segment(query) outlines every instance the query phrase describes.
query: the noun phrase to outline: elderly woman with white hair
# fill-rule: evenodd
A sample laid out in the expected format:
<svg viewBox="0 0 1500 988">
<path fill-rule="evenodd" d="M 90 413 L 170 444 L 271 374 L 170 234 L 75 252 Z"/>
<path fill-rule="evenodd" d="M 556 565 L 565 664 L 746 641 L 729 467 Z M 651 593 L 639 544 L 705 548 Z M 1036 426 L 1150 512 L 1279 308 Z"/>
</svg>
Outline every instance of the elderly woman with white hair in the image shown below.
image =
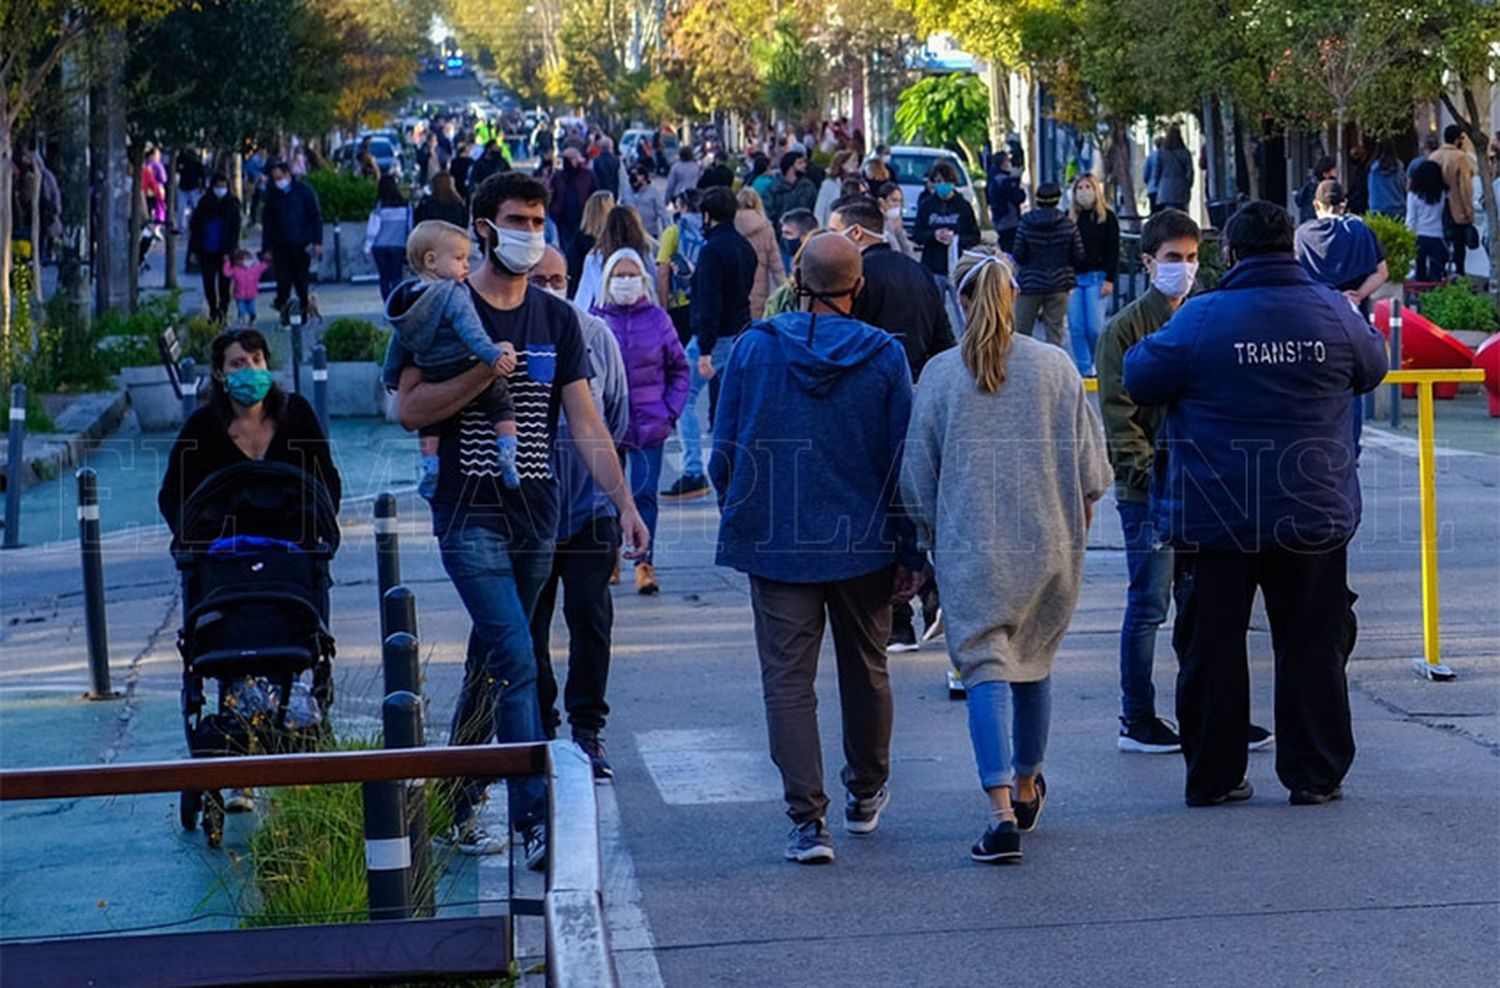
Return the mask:
<svg viewBox="0 0 1500 988">
<path fill-rule="evenodd" d="M 967 323 L 960 345 L 934 357 L 926 365 L 916 392 L 902 467 L 902 489 L 922 546 L 932 552 L 937 583 L 942 588 L 947 647 L 965 685 L 971 743 L 993 819 L 970 853 L 985 864 L 1020 860 L 1020 833 L 1034 829 L 1047 795 L 1041 768 L 1050 726 L 1050 678 L 1054 657 L 1070 623 L 1082 583 L 1085 545 L 1093 508 L 1112 482 L 1101 424 L 1072 359 L 1062 350 L 1015 332 L 1013 271 L 1006 259 L 967 251 L 955 267 L 953 280 Z"/>
<path fill-rule="evenodd" d="M 623 442 L 634 499 L 646 525 L 651 532 L 654 550 L 658 506 L 657 497 L 665 444 L 688 399 L 691 372 L 685 352 L 669 315 L 656 301 L 651 269 L 638 251 L 627 247 L 613 251 L 603 263 L 598 299 L 590 310 L 602 318 L 616 337 L 627 369 L 630 400 L 630 422 Z M 659 592 L 650 551 L 635 563 L 635 582 L 638 593 L 647 595 Z"/>
</svg>

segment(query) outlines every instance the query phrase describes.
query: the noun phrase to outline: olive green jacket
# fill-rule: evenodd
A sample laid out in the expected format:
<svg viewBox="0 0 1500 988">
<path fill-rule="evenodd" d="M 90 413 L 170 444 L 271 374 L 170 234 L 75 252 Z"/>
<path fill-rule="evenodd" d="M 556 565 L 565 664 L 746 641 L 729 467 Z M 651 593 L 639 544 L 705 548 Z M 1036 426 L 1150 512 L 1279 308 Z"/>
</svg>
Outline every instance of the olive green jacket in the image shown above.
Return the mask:
<svg viewBox="0 0 1500 988">
<path fill-rule="evenodd" d="M 1117 501 L 1144 502 L 1148 500 L 1156 437 L 1164 415 L 1164 408 L 1137 405 L 1125 391 L 1122 383 L 1124 355 L 1133 345 L 1165 324 L 1173 314 L 1168 299 L 1153 287 L 1111 318 L 1100 337 L 1096 357 L 1099 395 L 1109 457 L 1115 478 L 1114 494 Z"/>
</svg>

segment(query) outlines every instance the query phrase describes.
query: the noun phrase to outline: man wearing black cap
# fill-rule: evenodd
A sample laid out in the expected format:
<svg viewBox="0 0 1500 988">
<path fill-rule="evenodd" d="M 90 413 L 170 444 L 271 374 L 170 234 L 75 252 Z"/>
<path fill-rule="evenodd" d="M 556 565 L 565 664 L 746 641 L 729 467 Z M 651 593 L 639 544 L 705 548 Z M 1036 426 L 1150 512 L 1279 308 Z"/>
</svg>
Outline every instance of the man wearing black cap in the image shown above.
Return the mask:
<svg viewBox="0 0 1500 988">
<path fill-rule="evenodd" d="M 1359 217 L 1347 215 L 1347 201 L 1344 189 L 1336 180 L 1328 179 L 1319 183 L 1314 194 L 1315 219 L 1302 224 L 1296 229 L 1295 242 L 1297 260 L 1313 279 L 1343 292 L 1358 307 L 1389 278 L 1386 257 L 1377 237 Z"/>
<path fill-rule="evenodd" d="M 1069 337 L 1067 319 L 1068 295 L 1076 285 L 1076 269 L 1088 261 L 1078 227 L 1066 211 L 1058 209 L 1062 190 L 1054 183 L 1045 183 L 1036 192 L 1036 207 L 1023 215 L 1017 230 L 1013 252 L 1017 265 L 1016 332 L 1032 336 L 1039 313 L 1044 322 L 1049 342 L 1067 349 Z"/>
</svg>

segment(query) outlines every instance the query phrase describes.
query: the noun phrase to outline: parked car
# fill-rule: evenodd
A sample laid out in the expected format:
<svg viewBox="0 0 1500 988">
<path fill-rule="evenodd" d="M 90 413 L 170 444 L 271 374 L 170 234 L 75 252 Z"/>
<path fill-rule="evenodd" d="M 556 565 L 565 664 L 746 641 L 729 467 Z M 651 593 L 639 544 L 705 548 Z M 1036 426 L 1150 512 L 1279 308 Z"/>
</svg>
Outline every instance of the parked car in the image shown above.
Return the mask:
<svg viewBox="0 0 1500 988">
<path fill-rule="evenodd" d="M 621 137 L 619 144 L 619 151 L 623 160 L 633 163 L 637 160 L 636 146 L 644 139 L 656 139 L 656 168 L 659 173 L 665 174 L 671 163 L 677 160 L 679 144 L 675 136 L 668 134 L 659 134 L 649 128 L 629 128 Z M 661 167 L 664 161 L 667 167 Z"/>
<path fill-rule="evenodd" d="M 976 217 L 980 215 L 976 195 L 968 170 L 958 155 L 943 148 L 901 145 L 893 147 L 886 163 L 903 194 L 903 224 L 910 231 L 915 226 L 919 196 L 927 189 L 927 177 L 934 165 L 941 161 L 947 161 L 955 167 L 959 176 L 956 191 L 966 199 L 975 211 Z"/>
<path fill-rule="evenodd" d="M 367 135 L 370 139 L 370 150 L 382 174 L 395 174 L 398 178 L 404 173 L 404 167 L 399 149 L 401 145 L 395 134 L 387 131 L 368 134 L 363 134 L 341 145 L 333 152 L 332 161 L 336 168 L 350 172 L 358 172 L 357 157 L 360 145 Z"/>
</svg>

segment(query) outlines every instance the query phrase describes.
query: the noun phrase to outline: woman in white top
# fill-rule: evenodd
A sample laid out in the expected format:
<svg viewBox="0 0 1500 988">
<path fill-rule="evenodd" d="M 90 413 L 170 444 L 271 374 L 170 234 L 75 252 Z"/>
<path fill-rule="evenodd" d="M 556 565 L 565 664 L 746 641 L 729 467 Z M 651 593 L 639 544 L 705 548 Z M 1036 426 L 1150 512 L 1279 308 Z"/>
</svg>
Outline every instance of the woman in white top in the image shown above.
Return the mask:
<svg viewBox="0 0 1500 988">
<path fill-rule="evenodd" d="M 582 273 L 574 299 L 575 306 L 586 313 L 594 306 L 606 304 L 603 273 L 605 260 L 624 248 L 634 250 L 643 260 L 650 283 L 655 285 L 657 272 L 653 258 L 655 254 L 638 213 L 634 206 L 613 206 L 609 211 L 595 245 L 584 258 Z"/>
<path fill-rule="evenodd" d="M 841 150 L 834 155 L 826 176 L 820 187 L 814 207 L 814 213 L 820 227 L 827 227 L 832 205 L 843 195 L 843 185 L 846 179 L 860 179 L 858 158 L 853 150 Z"/>
<path fill-rule="evenodd" d="M 376 206 L 369 216 L 363 248 L 364 254 L 372 259 L 377 269 L 382 300 L 386 300 L 401 281 L 405 267 L 405 244 L 412 228 L 412 211 L 393 176 L 384 174 L 379 181 Z"/>
<path fill-rule="evenodd" d="M 1436 282 L 1444 280 L 1449 253 L 1444 239 L 1443 217 L 1446 206 L 1447 186 L 1440 165 L 1429 160 L 1421 163 L 1412 173 L 1406 198 L 1406 226 L 1417 235 L 1416 278 L 1417 282 Z"/>
</svg>

